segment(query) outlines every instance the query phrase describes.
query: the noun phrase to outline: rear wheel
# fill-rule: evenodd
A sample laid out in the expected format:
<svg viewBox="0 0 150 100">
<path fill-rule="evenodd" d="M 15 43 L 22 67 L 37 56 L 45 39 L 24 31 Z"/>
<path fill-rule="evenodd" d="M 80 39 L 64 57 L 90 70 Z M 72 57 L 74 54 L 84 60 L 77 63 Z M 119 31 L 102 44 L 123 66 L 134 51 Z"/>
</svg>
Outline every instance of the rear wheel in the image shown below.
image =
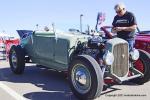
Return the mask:
<svg viewBox="0 0 150 100">
<path fill-rule="evenodd" d="M 24 72 L 25 64 L 25 54 L 23 50 L 20 45 L 16 46 L 15 45 L 11 47 L 9 54 L 9 61 L 10 67 L 13 73 L 14 72 L 16 74 L 22 74 Z"/>
<path fill-rule="evenodd" d="M 134 63 L 134 67 L 138 70 L 144 74 L 144 76 L 140 78 L 133 79 L 132 82 L 139 84 L 143 84 L 148 81 L 149 81 L 150 77 L 150 56 L 146 51 L 140 50 L 140 56 L 138 60 Z"/>
<path fill-rule="evenodd" d="M 101 92 L 103 88 L 103 77 L 102 72 L 100 67 L 96 61 L 95 59 L 90 56 L 86 55 L 82 55 L 80 56 L 79 56 L 72 61 L 69 67 L 69 80 L 71 88 L 74 94 L 80 99 L 86 100 L 93 99 L 99 96 L 100 96 Z"/>
</svg>

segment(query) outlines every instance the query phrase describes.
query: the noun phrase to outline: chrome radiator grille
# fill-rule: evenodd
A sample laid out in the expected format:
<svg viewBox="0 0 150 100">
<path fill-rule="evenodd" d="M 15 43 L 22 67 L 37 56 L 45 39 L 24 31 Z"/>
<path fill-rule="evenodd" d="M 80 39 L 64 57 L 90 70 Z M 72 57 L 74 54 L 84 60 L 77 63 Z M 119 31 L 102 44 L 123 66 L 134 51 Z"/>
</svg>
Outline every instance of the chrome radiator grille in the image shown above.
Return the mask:
<svg viewBox="0 0 150 100">
<path fill-rule="evenodd" d="M 126 75 L 128 71 L 128 62 L 129 64 L 128 60 L 129 60 L 128 54 L 129 56 L 128 51 L 128 44 L 126 43 L 122 43 L 120 44 L 114 45 L 113 50 L 114 58 L 114 62 L 112 66 L 111 65 L 112 69 L 112 73 L 118 76 L 118 77 L 122 77 Z"/>
</svg>

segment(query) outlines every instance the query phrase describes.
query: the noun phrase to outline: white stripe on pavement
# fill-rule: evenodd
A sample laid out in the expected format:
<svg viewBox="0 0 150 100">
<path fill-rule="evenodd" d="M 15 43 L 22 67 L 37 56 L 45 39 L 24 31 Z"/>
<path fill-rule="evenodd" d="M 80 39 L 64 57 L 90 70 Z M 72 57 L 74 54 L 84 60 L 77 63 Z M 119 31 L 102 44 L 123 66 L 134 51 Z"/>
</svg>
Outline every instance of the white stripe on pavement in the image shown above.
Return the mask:
<svg viewBox="0 0 150 100">
<path fill-rule="evenodd" d="M 18 100 L 27 100 L 27 99 L 20 95 L 16 92 L 10 88 L 6 85 L 1 82 L 0 83 L 0 88 L 4 90 L 5 91 L 15 99 Z"/>
</svg>

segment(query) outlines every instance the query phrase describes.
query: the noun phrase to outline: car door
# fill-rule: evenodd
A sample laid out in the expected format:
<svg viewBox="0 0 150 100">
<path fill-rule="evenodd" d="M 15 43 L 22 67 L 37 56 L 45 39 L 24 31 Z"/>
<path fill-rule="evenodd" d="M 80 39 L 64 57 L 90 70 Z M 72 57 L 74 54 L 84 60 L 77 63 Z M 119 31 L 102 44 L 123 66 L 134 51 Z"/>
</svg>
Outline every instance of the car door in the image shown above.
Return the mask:
<svg viewBox="0 0 150 100">
<path fill-rule="evenodd" d="M 53 33 L 45 33 L 47 34 L 43 33 L 35 33 L 33 38 L 34 42 L 33 45 L 34 43 L 34 50 L 37 58 L 40 59 L 44 61 L 45 59 L 45 61 L 49 61 L 54 59 L 54 52 L 55 38 L 55 34 Z"/>
<path fill-rule="evenodd" d="M 66 65 L 68 64 L 68 59 L 69 53 L 68 49 L 69 51 L 69 41 L 67 39 L 59 38 L 57 40 L 56 38 L 55 51 L 54 53 L 55 57 L 54 55 L 55 62 Z"/>
</svg>

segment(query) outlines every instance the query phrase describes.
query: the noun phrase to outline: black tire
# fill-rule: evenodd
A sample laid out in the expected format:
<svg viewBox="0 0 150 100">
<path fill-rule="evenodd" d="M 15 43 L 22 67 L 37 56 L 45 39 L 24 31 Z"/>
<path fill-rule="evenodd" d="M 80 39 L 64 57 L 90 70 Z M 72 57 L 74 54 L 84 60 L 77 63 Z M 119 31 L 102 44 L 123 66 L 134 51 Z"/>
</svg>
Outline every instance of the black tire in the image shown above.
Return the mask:
<svg viewBox="0 0 150 100">
<path fill-rule="evenodd" d="M 10 50 L 9 55 L 9 61 L 10 67 L 13 73 L 14 72 L 16 74 L 22 74 L 24 72 L 25 64 L 25 55 L 24 51 L 19 44 L 18 46 L 13 45 Z"/>
<path fill-rule="evenodd" d="M 144 75 L 144 77 L 142 77 L 131 80 L 133 82 L 140 85 L 145 83 L 146 82 L 150 80 L 150 54 L 145 51 L 141 50 L 139 50 L 140 54 L 139 60 L 142 62 L 143 66 L 143 72 L 142 72 Z M 137 69 L 140 69 L 137 67 L 140 67 L 135 64 L 134 68 L 135 67 Z M 140 71 L 141 70 L 139 70 L 139 71 Z"/>
<path fill-rule="evenodd" d="M 96 61 L 95 59 L 88 55 L 81 55 L 76 57 L 76 58 L 72 60 L 71 64 L 70 65 L 68 70 L 69 70 L 68 74 L 70 75 L 68 77 L 69 77 L 70 88 L 71 87 L 71 89 L 75 95 L 75 96 L 77 96 L 79 99 L 81 99 L 81 100 L 90 100 L 99 97 L 103 88 L 103 84 L 104 82 L 103 82 L 103 75 L 102 75 L 102 72 L 100 67 Z M 82 84 L 81 82 L 79 82 L 79 79 L 81 79 L 82 80 L 83 77 L 81 77 L 85 75 L 86 76 L 86 79 L 90 79 L 85 81 L 85 83 Z M 81 74 L 82 72 L 84 72 L 84 74 Z M 81 76 L 77 78 L 76 76 Z M 77 74 L 80 73 L 80 75 Z M 90 75 L 88 76 L 88 74 Z M 89 78 L 87 78 L 87 77 L 89 77 Z M 88 82 L 90 83 L 88 84 Z M 82 88 L 84 88 L 83 90 Z M 82 67 L 80 68 L 80 67 Z M 82 69 L 82 68 L 84 68 Z M 81 70 L 82 69 L 82 71 Z M 83 69 L 85 69 L 83 70 Z M 81 73 L 80 72 L 81 71 Z M 84 85 L 84 84 L 86 84 Z M 80 70 L 79 69 L 80 69 Z M 86 75 L 85 75 L 86 74 Z M 77 80 L 78 79 L 78 80 Z M 84 79 L 83 79 L 84 80 Z M 83 82 L 84 82 L 84 81 Z M 90 85 L 89 84 L 90 84 Z M 88 85 L 89 85 L 89 86 Z"/>
</svg>

